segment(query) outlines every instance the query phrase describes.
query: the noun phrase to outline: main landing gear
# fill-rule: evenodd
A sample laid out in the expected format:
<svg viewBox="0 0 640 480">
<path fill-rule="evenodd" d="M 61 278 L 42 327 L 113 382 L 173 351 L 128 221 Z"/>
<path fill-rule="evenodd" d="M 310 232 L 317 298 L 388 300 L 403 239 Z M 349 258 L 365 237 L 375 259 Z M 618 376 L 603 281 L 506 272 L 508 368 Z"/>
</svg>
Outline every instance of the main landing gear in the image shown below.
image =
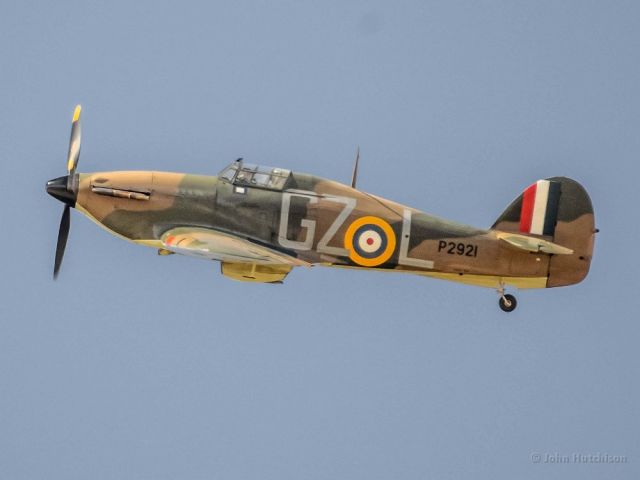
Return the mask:
<svg viewBox="0 0 640 480">
<path fill-rule="evenodd" d="M 505 312 L 511 312 L 515 310 L 517 306 L 517 301 L 514 295 L 510 294 L 506 294 L 505 291 L 504 285 L 501 284 L 497 291 L 500 296 L 499 299 L 499 308 Z"/>
</svg>

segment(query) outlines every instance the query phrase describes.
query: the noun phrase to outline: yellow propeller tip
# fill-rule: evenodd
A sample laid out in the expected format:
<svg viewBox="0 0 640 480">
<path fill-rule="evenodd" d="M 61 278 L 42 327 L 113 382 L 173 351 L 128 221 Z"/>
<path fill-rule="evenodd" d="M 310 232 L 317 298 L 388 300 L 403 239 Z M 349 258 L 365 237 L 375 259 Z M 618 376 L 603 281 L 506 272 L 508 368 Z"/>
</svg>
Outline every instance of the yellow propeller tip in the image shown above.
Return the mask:
<svg viewBox="0 0 640 480">
<path fill-rule="evenodd" d="M 81 111 L 81 105 L 77 105 L 75 108 L 73 116 L 73 122 L 77 122 L 79 119 Z"/>
</svg>

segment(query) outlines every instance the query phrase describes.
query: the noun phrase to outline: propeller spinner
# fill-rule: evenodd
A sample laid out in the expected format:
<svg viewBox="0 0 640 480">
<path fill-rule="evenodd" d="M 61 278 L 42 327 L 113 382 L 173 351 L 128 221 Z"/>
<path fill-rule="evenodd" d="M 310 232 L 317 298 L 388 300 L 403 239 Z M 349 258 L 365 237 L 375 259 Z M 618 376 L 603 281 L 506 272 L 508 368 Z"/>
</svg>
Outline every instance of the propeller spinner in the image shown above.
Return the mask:
<svg viewBox="0 0 640 480">
<path fill-rule="evenodd" d="M 53 277 L 57 278 L 63 258 L 70 229 L 70 208 L 75 206 L 77 195 L 77 184 L 75 172 L 79 160 L 81 140 L 81 129 L 80 120 L 81 106 L 77 105 L 74 111 L 67 160 L 67 165 L 68 175 L 51 180 L 46 185 L 46 191 L 52 196 L 65 204 L 61 218 L 57 242 L 55 257 Z"/>
</svg>

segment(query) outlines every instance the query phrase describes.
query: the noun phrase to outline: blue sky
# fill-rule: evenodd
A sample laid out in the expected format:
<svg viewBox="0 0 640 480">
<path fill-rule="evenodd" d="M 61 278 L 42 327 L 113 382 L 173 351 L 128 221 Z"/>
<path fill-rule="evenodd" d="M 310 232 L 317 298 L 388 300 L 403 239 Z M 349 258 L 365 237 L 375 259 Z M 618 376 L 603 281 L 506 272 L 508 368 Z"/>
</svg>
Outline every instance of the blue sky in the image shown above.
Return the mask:
<svg viewBox="0 0 640 480">
<path fill-rule="evenodd" d="M 0 205 L 4 236 L 0 302 L 0 478 L 193 479 L 638 478 L 639 468 L 638 249 L 637 177 L 640 154 L 640 8 L 637 2 L 260 2 L 5 2 L 0 9 L 0 165 L 5 199 Z M 518 292 L 519 310 L 507 316 L 498 310 L 495 292 L 409 276 L 325 269 L 295 270 L 282 286 L 240 284 L 220 276 L 218 265 L 176 256 L 159 258 L 155 252 L 111 237 L 75 212 L 61 277 L 54 283 L 50 277 L 61 206 L 43 192 L 45 181 L 64 174 L 71 113 L 75 103 L 83 103 L 83 140 L 79 171 L 142 169 L 214 174 L 236 157 L 348 181 L 357 144 L 361 146 L 360 188 L 441 216 L 482 227 L 489 226 L 521 189 L 540 178 L 563 174 L 581 181 L 592 195 L 599 229 L 591 274 L 581 285 L 560 289 Z M 626 464 L 533 463 L 533 455 L 605 454 L 626 456 Z"/>
</svg>

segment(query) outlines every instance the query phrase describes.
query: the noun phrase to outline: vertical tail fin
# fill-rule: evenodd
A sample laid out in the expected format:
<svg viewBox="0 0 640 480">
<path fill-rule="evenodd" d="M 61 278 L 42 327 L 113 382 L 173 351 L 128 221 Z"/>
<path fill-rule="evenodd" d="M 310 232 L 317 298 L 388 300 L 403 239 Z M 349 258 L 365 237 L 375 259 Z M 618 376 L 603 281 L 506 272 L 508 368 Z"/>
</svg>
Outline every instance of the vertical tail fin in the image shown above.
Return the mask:
<svg viewBox="0 0 640 480">
<path fill-rule="evenodd" d="M 544 180 L 540 180 L 526 188 L 524 192 L 509 205 L 491 228 L 497 230 L 541 237 L 574 251 L 572 255 L 552 255 L 549 264 L 548 287 L 574 284 L 585 278 L 588 272 L 593 252 L 595 228 L 593 207 L 587 191 L 577 182 L 567 177 L 554 177 Z"/>
<path fill-rule="evenodd" d="M 527 233 L 548 236 L 553 236 L 557 218 L 561 184 L 559 182 L 547 180 L 540 180 L 530 186 L 524 191 L 523 196 L 520 217 L 519 229 L 521 233 Z"/>
<path fill-rule="evenodd" d="M 512 202 L 494 224 L 492 228 L 503 231 L 552 237 L 554 236 L 559 208 L 561 188 L 562 183 L 551 179 L 539 180 L 526 188 L 522 194 Z"/>
</svg>

